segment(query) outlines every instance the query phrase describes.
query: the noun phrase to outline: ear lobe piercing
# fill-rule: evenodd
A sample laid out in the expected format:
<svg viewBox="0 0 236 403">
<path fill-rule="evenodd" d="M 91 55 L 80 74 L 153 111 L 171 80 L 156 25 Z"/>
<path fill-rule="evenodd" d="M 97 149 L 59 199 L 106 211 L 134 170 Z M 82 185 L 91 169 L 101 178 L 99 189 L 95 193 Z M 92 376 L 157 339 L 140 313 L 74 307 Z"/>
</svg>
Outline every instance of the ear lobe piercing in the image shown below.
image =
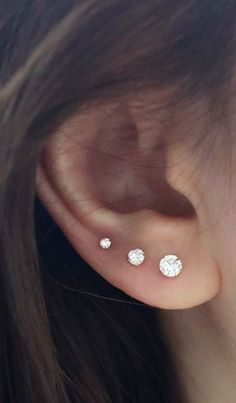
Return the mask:
<svg viewBox="0 0 236 403">
<path fill-rule="evenodd" d="M 160 260 L 159 267 L 160 271 L 167 277 L 175 277 L 179 275 L 182 270 L 183 266 L 182 261 L 175 255 L 166 255 Z"/>
<path fill-rule="evenodd" d="M 159 269 L 165 277 L 175 277 L 179 275 L 181 273 L 183 266 L 181 259 L 176 256 L 177 255 L 171 254 L 170 255 L 166 255 L 162 258 L 161 259 L 159 263 Z M 138 266 L 142 264 L 145 260 L 145 254 L 143 250 L 139 248 L 129 250 L 127 258 L 129 263 L 134 266 Z M 105 237 L 100 240 L 99 244 L 102 249 L 108 249 L 112 246 L 112 242 L 110 238 L 109 237 Z"/>
<path fill-rule="evenodd" d="M 103 249 L 109 249 L 111 247 L 112 243 L 110 238 L 106 237 L 104 239 L 103 237 L 100 241 L 100 247 Z"/>
<path fill-rule="evenodd" d="M 140 265 L 144 262 L 145 258 L 145 255 L 143 250 L 139 248 L 137 248 L 129 251 L 128 256 L 128 262 L 133 265 L 135 266 L 139 266 Z M 112 244 L 111 239 L 107 237 L 103 238 L 102 238 L 99 243 L 101 248 L 106 250 L 110 248 Z"/>
<path fill-rule="evenodd" d="M 137 266 L 141 265 L 144 261 L 145 259 L 145 255 L 143 250 L 139 248 L 137 248 L 129 251 L 128 256 L 128 262 L 133 265 Z"/>
</svg>

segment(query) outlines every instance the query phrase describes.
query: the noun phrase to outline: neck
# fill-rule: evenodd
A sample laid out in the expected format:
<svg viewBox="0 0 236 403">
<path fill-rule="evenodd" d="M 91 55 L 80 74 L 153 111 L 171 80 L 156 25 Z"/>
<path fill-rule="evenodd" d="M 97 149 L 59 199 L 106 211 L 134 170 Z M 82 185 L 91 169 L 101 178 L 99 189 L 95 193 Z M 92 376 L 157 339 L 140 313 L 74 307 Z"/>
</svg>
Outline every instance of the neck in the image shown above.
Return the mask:
<svg viewBox="0 0 236 403">
<path fill-rule="evenodd" d="M 224 402 L 231 403 L 235 402 L 236 357 L 236 321 L 234 322 L 236 315 L 228 309 L 223 308 L 231 306 L 234 311 L 235 308 L 234 295 L 232 295 L 232 301 L 231 305 L 227 301 L 227 305 L 222 297 L 200 307 L 179 311 L 163 311 L 160 313 L 166 335 L 175 360 L 177 369 L 183 388 L 188 403 L 220 403 Z"/>
</svg>

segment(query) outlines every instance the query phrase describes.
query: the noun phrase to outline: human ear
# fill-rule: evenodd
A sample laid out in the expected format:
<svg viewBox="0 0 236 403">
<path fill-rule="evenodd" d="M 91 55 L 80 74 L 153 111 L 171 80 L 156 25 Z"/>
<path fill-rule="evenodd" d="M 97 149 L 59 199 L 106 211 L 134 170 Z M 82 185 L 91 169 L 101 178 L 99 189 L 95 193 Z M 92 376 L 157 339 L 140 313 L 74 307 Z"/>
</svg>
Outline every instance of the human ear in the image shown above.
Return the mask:
<svg viewBox="0 0 236 403">
<path fill-rule="evenodd" d="M 48 140 L 42 153 L 37 174 L 37 190 L 40 198 L 54 219 L 78 253 L 103 277 L 113 285 L 136 299 L 152 306 L 169 309 L 189 308 L 210 300 L 220 291 L 220 272 L 208 246 L 209 241 L 201 227 L 204 211 L 199 202 L 200 195 L 191 160 L 183 157 L 186 152 L 186 142 L 168 142 L 164 134 L 164 126 L 157 123 L 156 115 L 145 113 L 145 106 L 139 106 L 128 100 L 107 103 L 95 104 L 81 110 L 75 115 L 67 120 Z M 177 255 L 182 260 L 183 268 L 178 277 L 168 278 L 159 270 L 159 262 L 162 257 L 171 254 Z M 145 254 L 145 261 L 139 266 L 132 266 L 127 259 L 128 252 L 135 248 L 141 248 Z M 103 237 L 109 237 L 113 245 L 108 249 L 101 249 L 99 242 Z"/>
</svg>

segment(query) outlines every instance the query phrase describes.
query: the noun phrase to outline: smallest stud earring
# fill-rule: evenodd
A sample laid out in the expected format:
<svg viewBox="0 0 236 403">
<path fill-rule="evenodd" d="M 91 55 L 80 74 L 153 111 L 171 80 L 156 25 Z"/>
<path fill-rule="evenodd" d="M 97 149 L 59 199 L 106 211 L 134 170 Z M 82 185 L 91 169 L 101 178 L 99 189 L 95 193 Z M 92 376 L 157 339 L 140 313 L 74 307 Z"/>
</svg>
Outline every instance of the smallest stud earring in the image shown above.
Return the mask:
<svg viewBox="0 0 236 403">
<path fill-rule="evenodd" d="M 100 247 L 103 249 L 109 249 L 111 247 L 112 243 L 110 238 L 106 237 L 107 238 L 102 238 L 100 241 Z"/>
</svg>

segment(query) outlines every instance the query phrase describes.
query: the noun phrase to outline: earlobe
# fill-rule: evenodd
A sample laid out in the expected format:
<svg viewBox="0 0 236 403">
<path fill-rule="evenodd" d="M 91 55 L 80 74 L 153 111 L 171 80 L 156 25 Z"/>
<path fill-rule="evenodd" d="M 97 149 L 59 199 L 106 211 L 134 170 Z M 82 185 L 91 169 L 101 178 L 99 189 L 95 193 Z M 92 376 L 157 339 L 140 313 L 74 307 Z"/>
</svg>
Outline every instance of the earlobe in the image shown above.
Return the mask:
<svg viewBox="0 0 236 403">
<path fill-rule="evenodd" d="M 104 143 L 101 124 L 109 116 L 109 126 L 112 121 L 112 115 L 97 110 L 75 117 L 51 138 L 43 151 L 37 177 L 38 194 L 54 219 L 78 253 L 102 276 L 112 284 L 138 300 L 152 306 L 168 309 L 179 309 L 188 308 L 208 301 L 218 293 L 220 288 L 220 272 L 207 247 L 207 242 L 200 230 L 197 213 L 189 216 L 189 206 L 196 203 L 189 198 L 195 193 L 188 191 L 194 183 L 185 184 L 186 188 L 182 190 L 179 181 L 173 194 L 166 186 L 158 187 L 167 171 L 158 172 L 157 167 L 153 175 L 154 167 L 147 164 L 150 157 L 153 162 L 154 155 L 151 151 L 143 156 L 140 148 L 139 133 L 134 125 L 135 117 L 132 115 L 132 125 L 128 125 L 129 113 L 125 114 L 125 122 L 130 131 L 125 133 L 129 138 L 129 145 L 131 152 L 124 157 L 119 156 L 125 144 L 124 133 L 116 129 L 122 126 L 122 116 L 114 116 L 113 131 L 117 138 L 109 141 L 108 125 L 105 129 L 107 138 Z M 179 205 L 180 196 L 188 199 L 186 206 L 188 214 L 184 215 L 184 205 L 181 198 L 181 214 L 173 215 L 164 214 L 161 205 L 155 206 L 155 198 L 165 200 L 171 193 L 173 206 Z M 169 178 L 171 186 L 175 187 L 174 167 Z M 146 194 L 136 193 L 141 183 Z M 114 157 L 116 147 L 119 158 Z M 170 152 L 174 158 L 174 148 Z M 158 188 L 156 195 L 153 189 Z M 101 149 L 105 143 L 105 150 Z M 123 113 L 121 108 L 118 113 Z"/>
</svg>

